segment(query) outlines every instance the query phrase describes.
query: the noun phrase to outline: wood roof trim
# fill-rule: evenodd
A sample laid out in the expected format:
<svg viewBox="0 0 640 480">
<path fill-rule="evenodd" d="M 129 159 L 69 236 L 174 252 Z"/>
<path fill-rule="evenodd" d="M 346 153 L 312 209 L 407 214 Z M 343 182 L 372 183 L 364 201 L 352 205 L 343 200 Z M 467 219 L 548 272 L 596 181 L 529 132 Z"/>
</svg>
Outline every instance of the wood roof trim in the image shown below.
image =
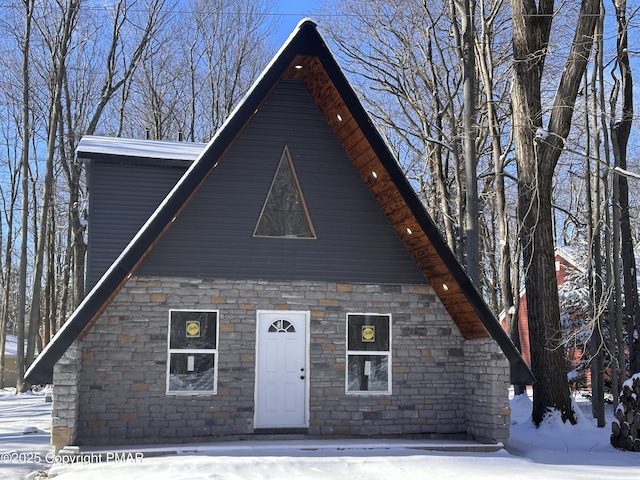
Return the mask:
<svg viewBox="0 0 640 480">
<path fill-rule="evenodd" d="M 410 209 L 372 147 L 367 137 L 344 103 L 342 96 L 328 75 L 322 64 L 316 57 L 296 56 L 286 71 L 284 77 L 300 79 L 309 92 L 328 123 L 383 211 L 394 227 L 398 235 L 451 316 L 465 338 L 473 338 L 490 335 L 478 319 L 477 312 L 467 302 L 466 296 L 451 274 Z M 449 290 L 443 291 L 442 284 L 447 284 Z M 465 304 L 469 308 L 459 308 Z M 303 66 L 297 70 L 296 65 Z M 409 235 L 407 228 L 412 231 Z"/>
</svg>

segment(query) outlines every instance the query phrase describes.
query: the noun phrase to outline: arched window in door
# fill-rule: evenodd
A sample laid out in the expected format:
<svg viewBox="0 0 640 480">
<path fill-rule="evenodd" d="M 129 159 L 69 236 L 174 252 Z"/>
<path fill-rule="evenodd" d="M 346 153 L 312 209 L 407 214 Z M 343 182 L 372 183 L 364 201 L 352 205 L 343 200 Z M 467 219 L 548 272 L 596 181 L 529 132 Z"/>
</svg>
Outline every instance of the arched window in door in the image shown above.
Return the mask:
<svg viewBox="0 0 640 480">
<path fill-rule="evenodd" d="M 285 319 L 276 320 L 269 326 L 268 331 L 270 333 L 295 333 L 295 327 L 292 323 Z"/>
</svg>

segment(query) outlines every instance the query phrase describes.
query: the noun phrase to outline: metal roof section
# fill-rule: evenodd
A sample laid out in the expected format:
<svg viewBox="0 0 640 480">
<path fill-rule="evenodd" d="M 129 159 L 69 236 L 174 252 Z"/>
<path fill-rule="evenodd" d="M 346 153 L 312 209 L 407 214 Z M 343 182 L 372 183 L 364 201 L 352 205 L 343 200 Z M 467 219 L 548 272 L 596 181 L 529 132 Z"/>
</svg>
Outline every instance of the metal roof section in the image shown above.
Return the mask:
<svg viewBox="0 0 640 480">
<path fill-rule="evenodd" d="M 201 143 L 155 140 L 128 139 L 115 137 L 95 136 L 84 136 L 80 141 L 76 149 L 76 156 L 80 161 L 89 162 L 95 161 L 117 163 L 129 163 L 139 165 L 151 164 L 155 165 L 182 166 L 188 167 L 192 162 L 196 160 L 208 144 Z"/>
<path fill-rule="evenodd" d="M 303 19 L 214 137 L 198 155 L 196 146 L 189 152 L 182 151 L 180 161 L 191 161 L 190 167 L 110 268 L 99 281 L 26 373 L 26 381 L 32 384 L 51 383 L 54 365 L 75 339 L 83 337 L 152 249 L 154 244 L 180 213 L 196 190 L 224 159 L 225 154 L 275 86 L 283 78 L 299 79 L 304 84 L 374 197 L 464 337 L 470 339 L 492 336 L 496 340 L 510 362 L 512 383 L 531 384 L 535 381 L 530 370 L 446 243 L 366 112 L 312 21 Z M 175 161 L 176 153 L 168 147 L 181 147 L 180 142 L 161 142 L 152 157 L 148 150 L 155 141 L 138 141 L 127 145 L 128 140 L 90 138 L 77 149 L 86 157 L 101 158 L 114 152 L 107 147 L 119 148 L 120 157 L 132 158 L 136 151 L 147 157 Z"/>
</svg>

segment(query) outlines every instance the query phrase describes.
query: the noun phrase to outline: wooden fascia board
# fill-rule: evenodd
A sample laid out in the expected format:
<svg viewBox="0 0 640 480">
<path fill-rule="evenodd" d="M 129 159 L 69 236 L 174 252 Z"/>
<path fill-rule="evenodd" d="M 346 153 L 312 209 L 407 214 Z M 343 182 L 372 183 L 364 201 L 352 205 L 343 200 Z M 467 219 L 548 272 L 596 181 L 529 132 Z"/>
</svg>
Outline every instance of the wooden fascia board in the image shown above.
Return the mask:
<svg viewBox="0 0 640 480">
<path fill-rule="evenodd" d="M 283 77 L 299 79 L 304 84 L 372 194 L 392 224 L 396 232 L 451 316 L 465 338 L 485 337 L 489 334 L 473 308 L 462 310 L 459 305 L 468 301 L 458 279 L 451 274 L 451 269 L 442 258 L 441 249 L 433 246 L 431 237 L 441 235 L 429 220 L 427 232 L 407 203 L 406 195 L 398 189 L 398 181 L 407 189 L 412 189 L 396 162 L 391 158 L 386 145 L 375 129 L 350 88 L 347 93 L 350 99 L 345 99 L 344 92 L 334 83 L 335 73 L 332 77 L 326 68 L 327 59 L 300 55 L 295 57 Z M 379 144 L 377 149 L 372 145 L 371 134 Z M 387 156 L 387 166 L 380 159 Z M 343 90 L 348 85 L 345 78 Z M 462 279 L 469 282 L 465 274 Z"/>
</svg>

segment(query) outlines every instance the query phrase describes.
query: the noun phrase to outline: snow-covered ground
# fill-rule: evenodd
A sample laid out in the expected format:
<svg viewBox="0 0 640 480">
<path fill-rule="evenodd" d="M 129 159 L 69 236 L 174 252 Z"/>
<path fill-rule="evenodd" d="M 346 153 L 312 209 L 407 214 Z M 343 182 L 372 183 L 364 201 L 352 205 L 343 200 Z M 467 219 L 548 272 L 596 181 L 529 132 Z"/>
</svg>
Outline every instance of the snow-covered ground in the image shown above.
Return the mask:
<svg viewBox="0 0 640 480">
<path fill-rule="evenodd" d="M 37 460 L 39 456 L 43 458 L 53 449 L 49 446 L 51 422 L 51 403 L 45 403 L 45 396 L 51 392 L 43 391 L 36 393 L 31 392 L 18 395 L 13 395 L 14 389 L 2 389 L 0 393 L 0 479 L 23 479 L 29 473 L 41 468 Z M 43 459 L 42 463 L 46 463 Z"/>
<path fill-rule="evenodd" d="M 611 410 L 610 406 L 607 427 L 598 430 L 590 420 L 590 404 L 581 397 L 577 399 L 580 420 L 577 426 L 565 425 L 552 415 L 538 430 L 530 423 L 531 401 L 524 396 L 512 401 L 512 427 L 508 448 L 492 452 L 445 452 L 428 450 L 429 446 L 439 446 L 442 442 L 387 440 L 308 441 L 300 442 L 242 442 L 154 447 L 130 447 L 126 450 L 110 451 L 82 451 L 75 464 L 62 464 L 68 459 L 54 456 L 49 446 L 50 410 L 51 404 L 44 401 L 44 392 L 15 395 L 8 389 L 0 392 L 0 479 L 47 478 L 41 473 L 46 471 L 57 480 L 84 479 L 99 480 L 114 479 L 156 480 L 239 479 L 368 479 L 510 479 L 522 477 L 528 479 L 602 479 L 640 478 L 640 453 L 619 451 L 609 445 Z M 159 455 L 160 451 L 174 451 L 173 455 Z M 24 433 L 36 429 L 38 433 Z"/>
</svg>

